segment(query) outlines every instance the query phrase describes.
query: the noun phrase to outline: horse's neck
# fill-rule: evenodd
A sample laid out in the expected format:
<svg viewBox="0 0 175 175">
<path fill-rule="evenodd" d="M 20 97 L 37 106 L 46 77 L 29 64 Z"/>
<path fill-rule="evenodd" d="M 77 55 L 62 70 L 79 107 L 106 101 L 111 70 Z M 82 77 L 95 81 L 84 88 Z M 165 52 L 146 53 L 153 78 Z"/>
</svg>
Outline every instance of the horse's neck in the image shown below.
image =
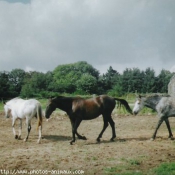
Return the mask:
<svg viewBox="0 0 175 175">
<path fill-rule="evenodd" d="M 73 99 L 71 98 L 60 98 L 62 99 L 58 99 L 56 100 L 57 106 L 58 108 L 66 112 L 70 112 L 69 111 L 72 107 L 72 103 Z"/>
<path fill-rule="evenodd" d="M 152 109 L 156 110 L 156 107 L 159 102 L 161 98 L 155 98 L 157 99 L 151 98 L 149 98 L 145 100 L 145 106 Z"/>
</svg>

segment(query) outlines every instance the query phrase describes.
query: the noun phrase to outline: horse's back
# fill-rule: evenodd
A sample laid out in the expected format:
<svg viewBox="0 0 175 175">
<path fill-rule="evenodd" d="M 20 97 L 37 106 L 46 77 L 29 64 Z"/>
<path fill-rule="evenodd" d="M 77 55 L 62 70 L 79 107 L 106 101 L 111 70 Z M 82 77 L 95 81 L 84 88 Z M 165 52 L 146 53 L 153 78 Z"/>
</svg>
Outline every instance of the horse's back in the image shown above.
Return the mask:
<svg viewBox="0 0 175 175">
<path fill-rule="evenodd" d="M 164 115 L 167 116 L 174 116 L 175 114 L 175 97 L 162 97 L 158 104 L 157 104 L 156 108 L 157 112 L 162 114 L 164 117 Z"/>
<path fill-rule="evenodd" d="M 105 95 L 101 95 L 99 96 L 102 102 L 105 109 L 110 108 L 108 109 L 113 109 L 115 107 L 116 103 L 115 99 L 109 96 Z"/>
<path fill-rule="evenodd" d="M 104 95 L 100 95 L 100 96 L 87 99 L 78 99 L 75 101 L 73 103 L 72 110 L 73 108 L 73 113 L 76 115 L 82 116 L 84 120 L 94 119 L 95 118 L 102 114 L 102 115 L 107 114 L 111 114 L 113 109 L 114 109 L 115 105 L 116 104 L 114 99 L 108 96 Z"/>
<path fill-rule="evenodd" d="M 114 108 L 116 104 L 115 99 L 109 96 L 105 95 L 99 95 L 99 96 L 92 98 L 91 98 L 86 101 L 90 104 L 91 102 L 91 105 L 97 106 L 102 109 L 106 110 L 107 109 L 112 109 Z"/>
<path fill-rule="evenodd" d="M 37 109 L 37 108 L 41 106 L 40 102 L 35 99 L 28 99 L 30 100 L 26 100 L 23 105 L 22 107 L 23 107 L 24 114 L 29 115 L 33 115 L 31 114 L 36 113 Z"/>
<path fill-rule="evenodd" d="M 38 100 L 34 99 L 28 99 L 30 100 L 26 100 L 25 103 L 26 106 L 35 106 L 40 105 L 40 102 Z"/>
<path fill-rule="evenodd" d="M 163 107 L 172 106 L 170 107 L 175 108 L 175 98 L 171 97 L 162 97 L 158 104 L 159 106 Z"/>
<path fill-rule="evenodd" d="M 36 115 L 37 110 L 38 106 L 41 106 L 39 101 L 38 101 L 34 99 L 25 100 L 21 99 L 17 99 L 19 100 L 16 100 L 14 104 L 13 104 L 11 109 L 12 115 L 13 115 L 20 118 L 25 118 L 23 117 L 29 116 Z"/>
<path fill-rule="evenodd" d="M 15 98 L 14 98 L 10 100 L 7 102 L 6 103 L 8 106 L 13 107 L 15 105 L 17 105 L 17 103 L 22 103 L 20 102 L 24 100 L 18 97 L 17 97 Z"/>
</svg>

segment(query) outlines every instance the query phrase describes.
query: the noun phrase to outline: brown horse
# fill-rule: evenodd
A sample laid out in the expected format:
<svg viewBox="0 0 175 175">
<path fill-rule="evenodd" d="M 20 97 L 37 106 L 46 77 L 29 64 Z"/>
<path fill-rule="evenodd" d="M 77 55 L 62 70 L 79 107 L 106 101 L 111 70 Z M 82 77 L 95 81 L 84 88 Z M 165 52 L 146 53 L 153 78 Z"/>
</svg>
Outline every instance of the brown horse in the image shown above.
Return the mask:
<svg viewBox="0 0 175 175">
<path fill-rule="evenodd" d="M 72 127 L 72 134 L 73 140 L 69 143 L 71 144 L 76 141 L 75 140 L 75 134 L 77 135 L 79 139 L 87 140 L 85 139 L 87 138 L 78 134 L 77 129 L 79 126 L 82 120 L 90 120 L 96 118 L 100 115 L 104 116 L 103 117 L 104 125 L 102 130 L 97 139 L 98 142 L 100 142 L 100 138 L 101 138 L 105 130 L 108 126 L 108 122 L 109 123 L 112 129 L 112 138 L 109 140 L 113 141 L 116 136 L 115 128 L 115 124 L 111 116 L 111 114 L 116 104 L 116 99 L 120 104 L 124 105 L 127 111 L 132 114 L 132 110 L 130 108 L 128 104 L 124 99 L 114 98 L 110 97 L 106 95 L 100 95 L 100 96 L 88 99 L 86 99 L 79 97 L 68 97 L 60 96 L 53 98 L 49 99 L 49 102 L 46 108 L 45 114 L 46 118 L 49 118 L 53 111 L 57 108 L 61 109 L 67 113 L 70 119 Z"/>
</svg>

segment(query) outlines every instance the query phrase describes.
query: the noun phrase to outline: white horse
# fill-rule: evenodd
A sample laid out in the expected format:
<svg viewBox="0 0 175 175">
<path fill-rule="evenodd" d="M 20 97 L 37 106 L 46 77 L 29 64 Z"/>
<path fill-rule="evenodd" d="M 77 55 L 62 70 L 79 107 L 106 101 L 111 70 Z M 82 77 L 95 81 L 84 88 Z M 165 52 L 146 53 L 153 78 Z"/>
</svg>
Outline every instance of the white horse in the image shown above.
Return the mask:
<svg viewBox="0 0 175 175">
<path fill-rule="evenodd" d="M 166 96 L 157 95 L 157 94 L 155 95 L 148 96 L 144 97 L 140 96 L 139 97 L 135 103 L 135 105 L 133 109 L 133 112 L 135 115 L 145 106 L 154 110 L 157 111 L 159 119 L 158 123 L 157 124 L 156 128 L 152 137 L 151 140 L 154 140 L 156 136 L 157 132 L 163 121 L 165 121 L 169 134 L 169 138 L 173 138 L 173 136 L 169 122 L 168 118 L 171 117 L 175 117 L 175 98 L 168 95 Z"/>
<path fill-rule="evenodd" d="M 22 123 L 22 119 L 25 118 L 26 118 L 27 131 L 27 135 L 24 141 L 27 141 L 31 128 L 31 120 L 33 117 L 37 117 L 38 118 L 38 122 L 37 129 L 39 129 L 39 137 L 38 142 L 39 144 L 41 139 L 42 125 L 42 110 L 40 102 L 34 99 L 24 100 L 18 97 L 11 100 L 4 104 L 5 117 L 9 118 L 10 114 L 12 115 L 12 126 L 15 139 L 20 139 L 21 137 Z M 17 136 L 15 129 L 15 125 L 16 119 L 19 119 L 20 123 L 19 124 L 19 133 Z"/>
</svg>

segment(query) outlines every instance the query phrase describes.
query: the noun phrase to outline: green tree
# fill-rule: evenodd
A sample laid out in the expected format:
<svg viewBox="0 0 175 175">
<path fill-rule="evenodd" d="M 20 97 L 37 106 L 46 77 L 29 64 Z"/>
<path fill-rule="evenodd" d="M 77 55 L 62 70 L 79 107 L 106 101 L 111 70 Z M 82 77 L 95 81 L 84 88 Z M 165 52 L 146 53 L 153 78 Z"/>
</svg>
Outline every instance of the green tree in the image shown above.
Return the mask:
<svg viewBox="0 0 175 175">
<path fill-rule="evenodd" d="M 23 82 L 25 75 L 26 74 L 24 70 L 20 69 L 16 69 L 12 70 L 9 74 L 9 81 L 11 89 L 11 94 L 12 92 L 13 96 L 19 96 L 20 93 L 22 88 Z"/>
<path fill-rule="evenodd" d="M 32 72 L 26 72 L 24 79 L 23 83 L 24 81 L 24 83 L 21 89 L 20 96 L 24 97 L 22 98 L 27 98 L 34 97 L 34 94 L 35 90 L 33 86 L 32 85 L 31 79 L 32 75 Z"/>
<path fill-rule="evenodd" d="M 0 72 L 0 97 L 4 99 L 5 98 L 9 98 L 11 95 L 10 90 L 9 77 L 9 73 L 7 72 Z"/>
<path fill-rule="evenodd" d="M 55 87 L 56 85 L 54 81 L 53 80 L 53 73 L 50 71 L 49 71 L 44 75 L 45 77 L 45 87 L 46 85 L 45 90 L 48 91 L 55 91 Z"/>
<path fill-rule="evenodd" d="M 144 78 L 144 71 L 141 71 L 141 70 L 137 68 L 133 68 L 132 71 L 131 78 L 131 82 L 129 92 L 135 93 L 136 92 L 142 93 L 143 84 Z"/>
<path fill-rule="evenodd" d="M 149 68 L 147 68 L 144 73 L 143 89 L 143 93 L 147 93 L 147 92 L 151 93 L 155 93 L 157 92 L 156 85 L 156 80 L 155 71 L 153 69 Z"/>
<path fill-rule="evenodd" d="M 113 87 L 112 89 L 108 91 L 108 93 L 109 95 L 119 97 L 123 95 L 124 93 L 123 92 L 123 88 L 121 84 L 121 83 L 120 79 Z"/>
<path fill-rule="evenodd" d="M 76 91 L 78 85 L 78 87 L 80 87 L 79 83 L 80 83 L 81 78 L 84 74 L 88 74 L 95 78 L 97 82 L 97 80 L 99 76 L 99 72 L 94 68 L 86 62 L 78 62 L 73 64 L 69 64 L 61 65 L 57 66 L 53 72 L 53 81 L 56 86 L 55 90 L 56 90 L 60 93 L 66 92 L 67 93 L 72 93 Z M 86 91 L 86 89 L 83 90 Z"/>
<path fill-rule="evenodd" d="M 27 98 L 34 97 L 34 91 L 31 85 L 29 84 L 31 83 L 27 83 L 23 85 L 21 91 L 20 96 L 24 97 L 22 98 Z"/>
<path fill-rule="evenodd" d="M 132 92 L 133 93 L 138 92 L 142 92 L 142 88 L 144 76 L 144 72 L 137 68 L 131 68 L 133 69 L 126 68 L 123 72 L 122 77 L 121 75 L 121 80 L 122 84 L 121 82 L 122 85 L 121 85 L 123 89 L 123 93 L 128 93 Z"/>
<path fill-rule="evenodd" d="M 112 66 L 110 66 L 109 69 L 108 69 L 106 74 L 103 74 L 102 78 L 101 79 L 102 83 L 103 81 L 103 87 L 106 92 L 112 89 L 114 85 L 115 87 L 116 83 L 117 85 L 120 78 L 120 75 L 117 71 L 112 68 Z"/>
<path fill-rule="evenodd" d="M 24 84 L 21 91 L 21 96 L 29 98 L 30 97 L 36 96 L 40 96 L 41 92 L 46 90 L 47 86 L 46 80 L 45 78 L 45 74 L 40 72 L 32 71 L 34 72 L 30 72 L 26 73 L 25 79 L 24 80 Z"/>
<path fill-rule="evenodd" d="M 157 91 L 158 92 L 163 93 L 167 93 L 168 91 L 168 84 L 170 80 L 173 75 L 174 74 L 169 71 L 162 69 L 160 73 L 157 77 L 156 87 Z"/>
<path fill-rule="evenodd" d="M 76 88 L 77 86 L 77 91 L 80 92 L 87 94 L 91 94 L 96 92 L 97 85 L 97 81 L 96 78 L 91 75 L 87 73 L 85 73 L 85 75 L 84 73 L 78 81 L 77 79 L 77 84 Z"/>
</svg>

